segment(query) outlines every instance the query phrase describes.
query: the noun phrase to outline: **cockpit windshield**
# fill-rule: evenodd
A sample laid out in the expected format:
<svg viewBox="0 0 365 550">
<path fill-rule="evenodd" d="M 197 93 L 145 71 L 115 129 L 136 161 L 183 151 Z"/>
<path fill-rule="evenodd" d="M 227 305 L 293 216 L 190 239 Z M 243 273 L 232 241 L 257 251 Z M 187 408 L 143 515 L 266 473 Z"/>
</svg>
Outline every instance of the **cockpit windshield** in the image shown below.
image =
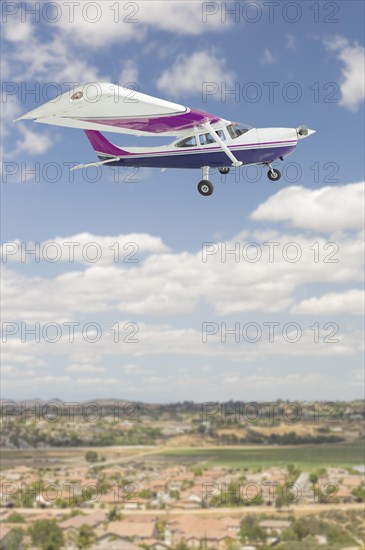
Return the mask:
<svg viewBox="0 0 365 550">
<path fill-rule="evenodd" d="M 234 139 L 242 135 L 252 129 L 252 128 L 246 125 L 242 124 L 239 124 L 233 123 L 229 125 L 227 125 L 227 128 L 228 132 L 232 139 Z"/>
</svg>

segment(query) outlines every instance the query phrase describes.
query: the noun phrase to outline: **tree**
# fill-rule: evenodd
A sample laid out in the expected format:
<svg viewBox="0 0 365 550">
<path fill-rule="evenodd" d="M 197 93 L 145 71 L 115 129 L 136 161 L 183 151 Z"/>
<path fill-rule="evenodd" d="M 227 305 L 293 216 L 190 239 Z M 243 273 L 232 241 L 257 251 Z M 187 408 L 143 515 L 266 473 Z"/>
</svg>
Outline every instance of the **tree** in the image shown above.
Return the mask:
<svg viewBox="0 0 365 550">
<path fill-rule="evenodd" d="M 94 543 L 96 540 L 96 536 L 94 531 L 92 527 L 86 524 L 84 524 L 80 526 L 76 541 L 77 548 L 83 550 L 81 549 L 86 549 L 91 547 Z"/>
<path fill-rule="evenodd" d="M 363 486 L 358 486 L 360 487 L 356 487 L 352 492 L 352 493 L 356 498 L 357 502 L 364 502 L 365 500 L 365 487 Z"/>
<path fill-rule="evenodd" d="M 310 532 L 307 526 L 306 526 L 301 522 L 297 520 L 292 524 L 292 529 L 296 537 L 299 541 L 303 540 L 306 536 L 310 534 Z"/>
<path fill-rule="evenodd" d="M 259 524 L 257 519 L 253 515 L 248 515 L 241 521 L 240 530 L 240 536 L 242 542 L 246 542 L 246 538 L 250 542 L 266 541 L 266 535 L 265 531 Z"/>
<path fill-rule="evenodd" d="M 56 522 L 57 521 L 45 519 L 36 521 L 33 525 L 29 530 L 33 545 L 41 550 L 57 550 L 64 545 L 64 538 L 62 530 Z"/>
<path fill-rule="evenodd" d="M 119 521 L 122 519 L 122 515 L 119 510 L 115 507 L 107 514 L 107 517 L 108 521 Z"/>
<path fill-rule="evenodd" d="M 157 538 L 163 540 L 165 536 L 166 522 L 167 521 L 159 519 L 156 523 Z"/>
<path fill-rule="evenodd" d="M 19 513 L 15 511 L 9 515 L 6 521 L 10 523 L 24 523 L 25 521 L 24 517 Z"/>
<path fill-rule="evenodd" d="M 316 473 L 312 472 L 309 476 L 309 480 L 312 484 L 316 484 L 318 481 L 318 475 Z"/>
<path fill-rule="evenodd" d="M 229 538 L 225 540 L 225 546 L 226 550 L 238 550 L 240 546 L 239 542 L 238 541 L 231 538 Z"/>
<path fill-rule="evenodd" d="M 278 495 L 275 500 L 275 507 L 279 510 L 283 507 L 286 502 L 283 496 L 279 495 Z"/>
<path fill-rule="evenodd" d="M 88 451 L 87 451 L 85 455 L 85 458 L 87 462 L 93 463 L 98 461 L 98 454 L 94 451 L 90 451 L 92 450 Z"/>
<path fill-rule="evenodd" d="M 147 489 L 144 489 L 140 490 L 139 495 L 141 498 L 146 499 L 151 499 L 153 497 L 153 493 L 151 489 L 145 488 Z"/>
<path fill-rule="evenodd" d="M 6 536 L 5 540 L 5 544 L 4 548 L 8 548 L 12 550 L 19 550 L 22 548 L 22 544 L 24 533 L 23 535 L 23 530 L 19 528 L 15 528 Z"/>
</svg>

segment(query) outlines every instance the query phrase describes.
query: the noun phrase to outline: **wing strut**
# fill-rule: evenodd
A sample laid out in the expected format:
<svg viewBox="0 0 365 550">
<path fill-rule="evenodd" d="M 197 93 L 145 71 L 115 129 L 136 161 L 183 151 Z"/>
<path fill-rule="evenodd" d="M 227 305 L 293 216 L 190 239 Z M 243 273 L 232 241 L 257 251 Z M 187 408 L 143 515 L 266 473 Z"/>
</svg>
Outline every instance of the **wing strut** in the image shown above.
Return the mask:
<svg viewBox="0 0 365 550">
<path fill-rule="evenodd" d="M 242 165 L 243 163 L 237 159 L 228 147 L 222 140 L 213 128 L 211 127 L 210 123 L 206 123 L 204 126 L 212 137 L 221 147 L 226 154 L 232 162 L 233 167 L 238 167 Z"/>
</svg>

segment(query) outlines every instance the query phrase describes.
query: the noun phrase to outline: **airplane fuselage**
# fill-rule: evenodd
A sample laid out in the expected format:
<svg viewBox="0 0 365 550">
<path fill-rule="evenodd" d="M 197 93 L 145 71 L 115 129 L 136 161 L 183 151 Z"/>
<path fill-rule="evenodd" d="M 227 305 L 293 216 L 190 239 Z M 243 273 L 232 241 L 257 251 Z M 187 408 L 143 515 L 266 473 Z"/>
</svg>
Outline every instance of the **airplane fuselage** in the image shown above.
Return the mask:
<svg viewBox="0 0 365 550">
<path fill-rule="evenodd" d="M 120 149 L 119 160 L 114 162 L 110 162 L 108 166 L 124 166 L 170 168 L 200 168 L 204 166 L 217 167 L 230 166 L 230 162 L 226 154 L 218 143 L 201 144 L 207 134 L 204 130 L 193 133 L 183 140 L 181 138 L 168 145 L 150 148 L 142 147 L 134 147 L 127 150 Z M 293 152 L 297 145 L 299 137 L 296 128 L 252 128 L 245 131 L 242 135 L 232 138 L 226 127 L 222 125 L 219 131 L 223 133 L 224 142 L 237 159 L 245 165 L 254 164 L 269 164 L 281 157 L 285 157 Z M 96 150 L 99 159 L 103 161 L 116 156 L 118 147 L 114 146 L 113 151 L 106 151 L 107 147 L 103 147 L 100 151 Z M 182 141 L 189 142 L 189 137 L 191 144 L 184 146 L 179 145 Z M 214 130 L 218 129 L 216 124 Z"/>
</svg>

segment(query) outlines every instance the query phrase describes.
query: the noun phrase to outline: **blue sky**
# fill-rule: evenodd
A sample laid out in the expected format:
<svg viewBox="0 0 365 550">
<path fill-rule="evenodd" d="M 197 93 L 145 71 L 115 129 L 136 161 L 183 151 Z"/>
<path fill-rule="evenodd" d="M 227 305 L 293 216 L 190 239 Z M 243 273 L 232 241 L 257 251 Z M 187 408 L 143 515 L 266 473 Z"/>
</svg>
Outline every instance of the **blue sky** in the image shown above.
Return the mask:
<svg viewBox="0 0 365 550">
<path fill-rule="evenodd" d="M 149 401 L 249 399 L 332 399 L 362 396 L 362 208 L 364 132 L 364 7 L 362 2 L 297 3 L 241 2 L 235 17 L 224 13 L 224 2 L 120 2 L 119 14 L 111 11 L 112 2 L 75 4 L 74 21 L 70 22 L 70 7 L 59 1 L 36 18 L 13 2 L 3 4 L 2 108 L 3 112 L 2 241 L 21 248 L 21 243 L 56 243 L 63 255 L 60 262 L 21 260 L 21 253 L 9 253 L 3 269 L 6 323 L 16 323 L 20 330 L 4 344 L 3 396 L 78 399 L 110 396 Z M 247 168 L 226 177 L 214 174 L 215 195 L 206 199 L 197 195 L 198 170 L 158 170 L 120 171 L 116 183 L 109 168 L 69 174 L 67 162 L 93 162 L 95 155 L 82 131 L 37 125 L 31 122 L 12 123 L 13 119 L 45 102 L 44 97 L 57 89 L 67 91 L 67 81 L 85 84 L 100 81 L 137 84 L 140 91 L 258 127 L 307 125 L 317 131 L 282 164 L 283 177 L 278 183 L 269 182 L 263 169 Z M 65 330 L 57 343 L 21 341 L 21 322 L 29 325 L 66 322 L 97 323 L 105 330 L 99 342 L 92 344 L 80 337 L 70 344 Z M 230 328 L 255 323 L 264 331 L 258 343 L 221 339 L 222 322 Z M 139 324 L 139 343 L 114 344 L 109 326 L 130 321 Z M 65 242 L 80 243 L 78 250 L 92 241 L 102 250 L 102 258 L 94 264 L 80 256 L 71 264 Z M 137 243 L 137 264 L 114 263 L 109 248 L 115 243 Z M 294 322 L 303 330 L 299 342 L 287 343 L 282 336 L 282 326 Z M 155 144 L 152 139 L 107 135 L 119 145 Z M 249 242 L 259 243 L 262 257 L 256 264 L 242 258 Z M 282 254 L 293 241 L 303 254 L 296 264 Z M 279 322 L 279 340 L 270 343 L 264 322 Z M 202 343 L 203 322 L 215 323 L 218 333 Z M 222 263 L 223 246 L 239 248 L 239 262 L 230 256 Z M 214 242 L 217 253 L 202 261 L 203 242 Z M 331 331 L 326 322 L 338 326 L 338 343 L 322 342 Z M 270 263 L 264 242 L 275 242 L 278 253 Z M 206 82 L 215 82 L 218 92 L 205 98 L 202 91 Z M 321 327 L 320 343 L 313 343 L 315 322 Z M 239 90 L 239 98 L 222 93 L 223 88 Z M 314 246 L 318 247 L 320 261 L 314 261 Z M 25 170 L 37 171 L 25 179 Z"/>
</svg>

